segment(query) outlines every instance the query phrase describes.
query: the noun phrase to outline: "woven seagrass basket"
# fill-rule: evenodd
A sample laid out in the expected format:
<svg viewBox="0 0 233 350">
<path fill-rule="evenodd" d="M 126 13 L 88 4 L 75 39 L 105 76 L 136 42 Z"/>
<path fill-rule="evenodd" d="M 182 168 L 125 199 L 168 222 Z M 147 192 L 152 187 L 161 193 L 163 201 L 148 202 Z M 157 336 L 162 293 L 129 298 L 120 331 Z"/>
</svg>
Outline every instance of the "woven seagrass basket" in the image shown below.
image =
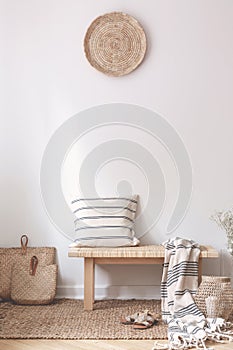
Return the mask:
<svg viewBox="0 0 233 350">
<path fill-rule="evenodd" d="M 221 317 L 228 320 L 233 310 L 233 291 L 231 288 L 231 281 L 229 277 L 215 276 L 202 276 L 202 281 L 198 289 L 197 293 L 195 297 L 195 301 L 198 307 L 203 313 L 207 317 Z"/>
<path fill-rule="evenodd" d="M 40 261 L 40 265 L 49 265 L 54 264 L 56 251 L 55 247 L 28 247 L 28 239 L 27 235 L 22 235 L 21 240 L 21 248 L 0 248 L 0 298 L 5 299 L 10 299 L 11 291 L 11 276 L 14 263 L 20 265 L 25 263 L 29 263 L 32 256 L 36 255 Z"/>
<path fill-rule="evenodd" d="M 54 299 L 56 294 L 57 276 L 57 264 L 44 265 L 42 260 L 42 266 L 37 256 L 33 256 L 29 263 L 25 261 L 19 265 L 18 263 L 13 265 L 11 279 L 11 299 L 15 302 L 19 304 L 32 305 L 40 305 L 47 304 L 51 303 Z"/>
</svg>

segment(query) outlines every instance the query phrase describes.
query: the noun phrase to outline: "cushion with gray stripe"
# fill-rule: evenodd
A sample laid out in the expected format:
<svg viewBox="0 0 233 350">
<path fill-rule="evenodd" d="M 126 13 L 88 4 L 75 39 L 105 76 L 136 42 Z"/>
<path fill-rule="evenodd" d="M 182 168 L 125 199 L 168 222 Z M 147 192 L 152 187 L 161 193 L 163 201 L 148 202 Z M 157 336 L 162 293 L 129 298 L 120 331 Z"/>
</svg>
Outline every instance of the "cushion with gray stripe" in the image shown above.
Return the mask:
<svg viewBox="0 0 233 350">
<path fill-rule="evenodd" d="M 138 196 L 135 195 L 131 197 L 118 197 L 96 198 L 80 198 L 74 199 L 71 203 L 72 211 L 74 215 L 75 233 L 74 243 L 70 246 L 89 246 L 93 247 L 104 246 L 112 247 L 123 246 L 136 246 L 140 241 L 135 237 L 134 226 L 134 222 L 137 208 Z"/>
</svg>

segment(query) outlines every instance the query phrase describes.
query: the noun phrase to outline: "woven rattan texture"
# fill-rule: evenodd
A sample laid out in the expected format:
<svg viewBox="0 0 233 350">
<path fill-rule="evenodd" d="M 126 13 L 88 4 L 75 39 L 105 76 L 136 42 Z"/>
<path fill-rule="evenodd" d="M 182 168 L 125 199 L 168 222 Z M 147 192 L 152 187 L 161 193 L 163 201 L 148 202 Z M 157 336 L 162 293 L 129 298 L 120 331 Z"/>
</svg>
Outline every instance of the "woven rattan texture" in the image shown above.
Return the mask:
<svg viewBox="0 0 233 350">
<path fill-rule="evenodd" d="M 50 305 L 38 306 L 22 306 L 5 303 L 0 304 L 0 338 L 10 338 L 33 339 L 37 338 L 44 339 L 165 339 L 167 336 L 167 326 L 161 321 L 156 325 L 148 329 L 142 330 L 134 330 L 132 326 L 121 324 L 120 319 L 128 315 L 131 315 L 138 311 L 148 310 L 155 313 L 160 313 L 160 301 L 152 300 L 108 300 L 95 302 L 95 311 L 84 311 L 82 301 L 69 299 L 61 299 Z"/>
<path fill-rule="evenodd" d="M 26 255 L 22 255 L 22 251 L 21 248 L 0 248 L 0 298 L 9 299 L 10 297 L 11 278 L 12 268 L 15 263 L 19 265 L 25 263 L 29 263 L 32 256 L 36 255 L 41 263 L 41 264 L 48 265 L 53 264 L 55 260 L 55 247 L 28 247 Z"/>
<path fill-rule="evenodd" d="M 217 317 L 221 317 L 227 320 L 230 316 L 233 310 L 233 292 L 231 286 L 230 278 L 226 277 L 214 276 L 202 276 L 202 281 L 200 285 L 197 293 L 195 297 L 195 301 L 200 310 L 203 312 L 206 317 L 211 316 Z M 208 315 L 207 310 L 207 304 L 211 311 L 212 315 Z"/>
<path fill-rule="evenodd" d="M 55 297 L 56 293 L 57 277 L 57 265 L 53 264 L 54 265 L 40 266 L 40 262 L 34 275 L 29 274 L 29 264 L 18 265 L 14 265 L 12 270 L 11 287 L 11 299 L 17 303 L 22 304 L 47 304 L 53 301 Z"/>
<path fill-rule="evenodd" d="M 146 50 L 146 37 L 142 27 L 135 18 L 124 13 L 118 12 L 114 12 L 106 14 L 95 19 L 91 24 L 86 33 L 84 41 L 84 46 L 86 57 L 91 65 L 98 70 L 108 75 L 115 76 L 121 76 L 129 73 L 135 69 L 143 60 Z"/>
<path fill-rule="evenodd" d="M 141 246 L 132 247 L 104 248 L 105 247 L 90 248 L 86 247 L 78 248 L 72 247 L 74 248 L 69 248 L 69 257 L 104 257 L 109 258 L 113 257 L 124 258 L 153 258 L 160 257 L 164 258 L 165 250 L 162 245 L 139 245 Z M 201 246 L 201 257 L 218 257 L 218 252 L 210 246 Z"/>
</svg>

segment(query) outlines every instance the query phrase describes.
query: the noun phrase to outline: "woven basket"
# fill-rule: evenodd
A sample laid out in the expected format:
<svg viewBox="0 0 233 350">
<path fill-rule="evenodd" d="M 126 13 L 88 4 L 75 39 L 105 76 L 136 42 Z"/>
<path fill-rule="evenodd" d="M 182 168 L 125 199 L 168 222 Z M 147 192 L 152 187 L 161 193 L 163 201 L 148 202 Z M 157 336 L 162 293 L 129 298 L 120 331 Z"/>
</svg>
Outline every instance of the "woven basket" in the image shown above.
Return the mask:
<svg viewBox="0 0 233 350">
<path fill-rule="evenodd" d="M 38 259 L 35 255 L 30 259 L 30 263 L 14 264 L 12 269 L 11 284 L 11 299 L 15 302 L 19 304 L 29 305 L 47 304 L 51 303 L 54 299 L 56 294 L 57 278 L 57 265 L 54 264 L 45 266 L 40 264 Z"/>
<path fill-rule="evenodd" d="M 197 293 L 195 297 L 195 301 L 198 307 L 203 313 L 207 317 L 222 317 L 227 321 L 233 310 L 233 292 L 231 288 L 231 282 L 230 278 L 226 277 L 214 276 L 202 276 L 202 281 L 198 289 Z"/>
<path fill-rule="evenodd" d="M 10 299 L 11 290 L 10 292 L 11 284 L 11 280 L 12 268 L 15 263 L 19 264 L 24 263 L 29 263 L 32 256 L 36 255 L 40 261 L 40 265 L 47 265 L 54 264 L 55 260 L 55 253 L 56 251 L 54 247 L 27 247 L 28 243 L 28 238 L 25 234 L 21 238 L 21 248 L 0 248 L 0 298 L 5 299 Z"/>
</svg>

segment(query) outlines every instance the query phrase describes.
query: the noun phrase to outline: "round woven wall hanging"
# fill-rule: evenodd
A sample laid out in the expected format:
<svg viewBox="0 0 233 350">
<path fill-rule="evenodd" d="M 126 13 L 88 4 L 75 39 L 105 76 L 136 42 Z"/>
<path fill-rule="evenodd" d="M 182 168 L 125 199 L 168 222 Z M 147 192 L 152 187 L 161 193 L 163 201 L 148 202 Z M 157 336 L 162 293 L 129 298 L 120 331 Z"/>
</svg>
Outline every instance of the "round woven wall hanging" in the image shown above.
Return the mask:
<svg viewBox="0 0 233 350">
<path fill-rule="evenodd" d="M 94 20 L 89 27 L 86 33 L 84 41 L 84 47 L 86 56 L 90 64 L 99 71 L 111 76 L 121 76 L 129 73 L 135 69 L 143 60 L 146 50 L 146 37 L 142 27 L 135 18 L 124 13 L 118 12 L 112 12 L 99 17 Z"/>
</svg>

